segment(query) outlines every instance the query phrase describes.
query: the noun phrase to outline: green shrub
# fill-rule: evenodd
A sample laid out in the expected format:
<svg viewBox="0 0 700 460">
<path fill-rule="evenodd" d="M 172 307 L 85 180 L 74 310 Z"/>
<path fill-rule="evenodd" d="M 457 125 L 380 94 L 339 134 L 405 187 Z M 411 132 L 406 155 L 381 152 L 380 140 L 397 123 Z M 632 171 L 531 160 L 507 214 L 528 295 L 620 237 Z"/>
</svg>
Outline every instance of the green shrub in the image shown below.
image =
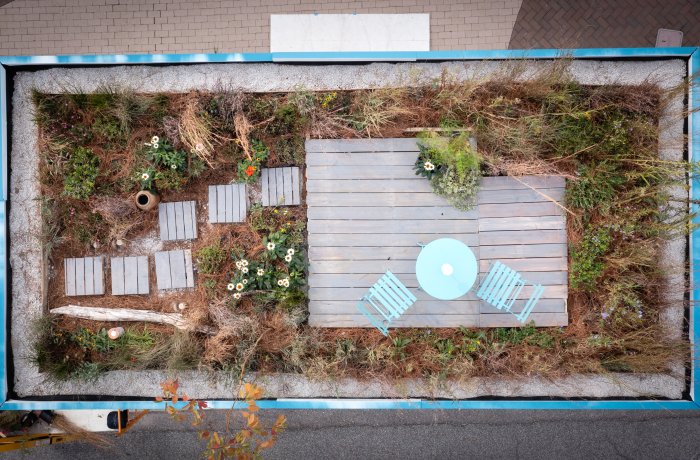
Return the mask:
<svg viewBox="0 0 700 460">
<path fill-rule="evenodd" d="M 566 201 L 568 206 L 587 210 L 591 210 L 597 208 L 600 212 L 607 213 L 610 209 L 617 195 L 617 189 L 626 183 L 626 179 L 623 175 L 616 172 L 610 167 L 604 164 L 597 167 L 593 167 L 581 166 L 578 172 L 580 177 L 576 180 L 569 181 L 566 191 Z"/>
<path fill-rule="evenodd" d="M 237 169 L 238 181 L 249 183 L 255 183 L 259 177 L 261 165 L 267 158 L 269 153 L 269 150 L 263 142 L 256 140 L 251 141 L 252 159 L 245 158 L 245 159 L 238 162 Z"/>
<path fill-rule="evenodd" d="M 219 242 L 204 247 L 195 253 L 195 255 L 197 262 L 198 272 L 205 274 L 212 274 L 217 272 L 226 258 L 226 251 L 221 247 Z"/>
<path fill-rule="evenodd" d="M 64 188 L 63 194 L 72 198 L 83 200 L 87 199 L 94 192 L 95 181 L 99 173 L 99 169 L 100 161 L 89 148 L 78 147 L 69 158 L 65 171 Z"/>
<path fill-rule="evenodd" d="M 414 167 L 416 175 L 420 175 L 429 179 L 435 193 L 444 197 L 457 209 L 466 211 L 474 207 L 481 177 L 481 160 L 478 154 L 472 149 L 468 134 L 462 134 L 452 138 L 436 137 L 430 133 L 423 136 L 419 143 L 420 152 Z"/>
<path fill-rule="evenodd" d="M 612 240 L 612 236 L 607 228 L 602 228 L 594 229 L 589 227 L 585 229 L 582 240 L 577 246 L 571 249 L 570 274 L 570 283 L 572 288 L 587 291 L 594 290 L 596 281 L 603 273 L 605 266 L 602 258 L 609 250 Z"/>
</svg>

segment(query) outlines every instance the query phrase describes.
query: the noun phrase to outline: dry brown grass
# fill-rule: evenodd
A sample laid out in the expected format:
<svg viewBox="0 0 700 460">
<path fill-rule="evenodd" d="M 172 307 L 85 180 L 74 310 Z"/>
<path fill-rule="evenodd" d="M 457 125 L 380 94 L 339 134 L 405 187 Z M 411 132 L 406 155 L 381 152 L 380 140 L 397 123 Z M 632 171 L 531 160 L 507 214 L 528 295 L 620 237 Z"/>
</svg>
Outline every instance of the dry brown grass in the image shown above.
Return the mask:
<svg viewBox="0 0 700 460">
<path fill-rule="evenodd" d="M 191 94 L 184 102 L 184 107 L 180 115 L 178 122 L 178 131 L 181 142 L 189 151 L 194 153 L 203 161 L 213 168 L 214 142 L 211 123 L 209 119 L 202 115 L 202 110 L 199 103 L 199 98 L 197 94 Z"/>
</svg>

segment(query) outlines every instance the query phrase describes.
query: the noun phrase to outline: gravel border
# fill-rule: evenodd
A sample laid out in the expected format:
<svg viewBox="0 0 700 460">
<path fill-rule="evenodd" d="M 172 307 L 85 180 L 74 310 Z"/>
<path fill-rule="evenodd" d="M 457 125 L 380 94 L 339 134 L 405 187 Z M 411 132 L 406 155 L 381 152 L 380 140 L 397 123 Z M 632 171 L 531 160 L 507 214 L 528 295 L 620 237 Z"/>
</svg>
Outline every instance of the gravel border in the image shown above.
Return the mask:
<svg viewBox="0 0 700 460">
<path fill-rule="evenodd" d="M 12 106 L 12 135 L 10 189 L 10 260 L 12 283 L 11 347 L 14 353 L 14 391 L 21 397 L 61 395 L 150 396 L 160 394 L 159 383 L 169 377 L 162 371 L 112 371 L 93 383 L 65 382 L 59 384 L 47 382 L 30 361 L 33 321 L 44 314 L 45 279 L 40 244 L 41 222 L 39 201 L 37 131 L 32 116 L 31 89 L 47 92 L 93 92 L 102 86 L 129 88 L 140 92 L 204 90 L 231 88 L 254 92 L 287 91 L 303 87 L 315 90 L 353 89 L 405 85 L 440 76 L 443 70 L 461 80 L 514 75 L 526 79 L 542 69 L 546 61 L 474 61 L 468 62 L 332 65 L 236 64 L 178 65 L 164 67 L 148 66 L 127 66 L 96 68 L 58 68 L 16 74 Z M 576 375 L 561 379 L 549 380 L 538 377 L 522 379 L 472 378 L 432 384 L 419 378 L 392 383 L 346 379 L 319 382 L 297 375 L 258 376 L 269 398 L 314 398 L 333 397 L 366 398 L 427 397 L 463 399 L 484 396 L 539 397 L 660 397 L 680 399 L 685 388 L 685 368 L 678 362 L 672 374 L 642 374 Z M 649 61 L 607 61 L 573 60 L 568 68 L 575 79 L 584 84 L 635 84 L 650 80 L 667 89 L 682 84 L 687 73 L 685 60 L 676 59 Z M 669 273 L 665 295 L 670 306 L 662 318 L 670 336 L 679 337 L 683 334 L 686 240 L 681 238 L 669 243 L 664 251 L 664 261 Z M 678 94 L 666 108 L 660 122 L 660 154 L 665 158 L 682 160 L 684 148 L 683 94 Z M 201 399 L 232 398 L 234 390 L 222 377 L 198 372 L 184 372 L 179 375 L 181 384 L 192 397 Z M 687 192 L 680 187 L 672 193 L 687 198 Z"/>
</svg>

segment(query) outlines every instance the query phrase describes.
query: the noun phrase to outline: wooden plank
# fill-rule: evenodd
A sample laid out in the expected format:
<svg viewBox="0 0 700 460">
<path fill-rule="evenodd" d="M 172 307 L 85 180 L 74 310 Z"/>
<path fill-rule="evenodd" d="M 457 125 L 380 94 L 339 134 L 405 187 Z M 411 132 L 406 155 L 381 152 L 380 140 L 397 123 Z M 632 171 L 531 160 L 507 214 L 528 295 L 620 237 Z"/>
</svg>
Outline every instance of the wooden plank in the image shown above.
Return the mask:
<svg viewBox="0 0 700 460">
<path fill-rule="evenodd" d="M 529 245 L 505 245 L 491 246 L 479 245 L 481 259 L 512 259 L 536 257 L 559 257 L 566 258 L 567 252 L 567 244 L 533 244 Z"/>
<path fill-rule="evenodd" d="M 172 289 L 172 283 L 170 265 L 170 259 L 169 252 L 164 251 L 162 252 L 156 252 L 155 254 L 156 274 L 157 286 L 159 290 Z"/>
<path fill-rule="evenodd" d="M 208 207 L 209 223 L 218 223 L 218 216 L 217 209 L 218 211 L 217 196 L 217 187 L 211 184 L 208 188 L 208 197 L 209 195 Z"/>
<path fill-rule="evenodd" d="M 110 261 L 111 275 L 112 295 L 125 295 L 125 280 L 124 261 L 124 257 L 112 257 Z"/>
<path fill-rule="evenodd" d="M 149 294 L 149 275 L 148 256 L 140 256 L 136 257 L 137 261 L 137 294 Z"/>
<path fill-rule="evenodd" d="M 191 201 L 183 202 L 183 209 L 184 231 L 184 239 L 194 239 L 194 231 L 193 227 L 197 224 L 195 223 L 192 217 L 193 215 L 192 208 L 195 202 Z"/>
<path fill-rule="evenodd" d="M 477 299 L 471 300 L 449 301 L 444 301 L 435 299 L 417 300 L 404 314 L 419 315 L 429 314 L 438 315 L 467 314 L 479 314 L 481 301 Z M 357 300 L 347 300 L 345 301 L 312 301 L 309 305 L 309 311 L 311 315 L 355 314 L 359 313 L 356 307 Z"/>
<path fill-rule="evenodd" d="M 479 235 L 480 245 L 507 245 L 548 244 L 563 244 L 567 242 L 565 230 L 524 230 L 520 231 L 508 231 L 486 232 Z"/>
<path fill-rule="evenodd" d="M 393 234 L 408 233 L 429 233 L 433 232 L 436 236 L 442 233 L 478 233 L 478 220 L 437 220 L 433 221 L 427 220 L 406 221 L 392 220 L 322 220 L 311 220 L 308 224 L 308 233 L 344 233 L 350 231 L 356 234 L 382 234 L 389 233 Z"/>
<path fill-rule="evenodd" d="M 387 247 L 372 247 L 368 246 L 364 247 L 328 247 L 310 246 L 308 250 L 308 257 L 311 262 L 318 261 L 347 260 L 371 260 L 375 261 L 396 260 L 416 260 L 421 249 L 417 244 L 413 246 Z"/>
<path fill-rule="evenodd" d="M 345 219 L 350 220 L 455 220 L 470 220 L 477 219 L 478 215 L 478 210 L 465 211 L 461 211 L 449 206 L 421 207 L 390 207 L 386 206 L 368 207 L 356 206 L 344 207 L 321 206 L 308 208 L 307 215 L 309 220 Z"/>
<path fill-rule="evenodd" d="M 123 257 L 124 271 L 124 295 L 131 295 L 138 294 L 138 265 L 136 257 Z"/>
<path fill-rule="evenodd" d="M 286 198 L 284 194 L 284 173 L 283 168 L 275 168 L 276 184 L 276 203 L 279 207 L 286 204 Z"/>
<path fill-rule="evenodd" d="M 420 177 L 416 176 L 412 165 L 404 165 L 402 166 L 379 166 L 370 168 L 366 166 L 345 166 L 341 167 L 331 166 L 307 166 L 307 173 L 308 181 L 320 179 L 404 179 L 414 177 L 418 180 Z"/>
<path fill-rule="evenodd" d="M 176 232 L 176 239 L 180 240 L 185 239 L 185 232 L 184 215 L 183 202 L 175 202 L 173 204 L 175 212 Z"/>
<path fill-rule="evenodd" d="M 307 154 L 307 166 L 321 166 L 325 165 L 332 166 L 354 166 L 358 165 L 367 166 L 386 166 L 413 165 L 417 159 L 418 153 L 417 151 L 404 152 L 386 151 L 380 152 L 349 152 L 317 153 Z"/>
<path fill-rule="evenodd" d="M 94 266 L 92 257 L 84 257 L 85 273 L 85 295 L 95 295 L 94 286 Z"/>
<path fill-rule="evenodd" d="M 75 262 L 75 258 L 65 258 L 64 261 L 64 270 L 65 290 L 66 296 L 75 296 L 76 294 Z"/>
<path fill-rule="evenodd" d="M 95 272 L 94 281 L 94 289 L 96 295 L 104 295 L 104 279 L 103 260 L 103 256 L 98 256 L 93 258 L 94 274 Z"/>
<path fill-rule="evenodd" d="M 438 195 L 431 193 L 418 193 L 414 194 L 406 193 L 307 193 L 307 204 L 309 207 L 322 206 L 405 206 L 413 207 L 418 206 L 438 206 L 442 207 L 450 205 L 446 199 Z"/>
<path fill-rule="evenodd" d="M 431 184 L 427 179 L 415 176 L 415 178 L 405 178 L 388 180 L 378 179 L 317 179 L 307 181 L 307 191 L 310 193 L 354 193 L 358 192 L 373 193 L 401 192 L 406 193 L 434 193 Z"/>
<path fill-rule="evenodd" d="M 479 236 L 475 233 L 449 233 L 441 235 L 437 235 L 434 233 L 423 233 L 413 234 L 409 233 L 399 234 L 377 234 L 369 237 L 365 234 L 355 234 L 351 233 L 341 234 L 322 234 L 308 233 L 309 247 L 351 247 L 355 246 L 366 247 L 415 247 L 420 242 L 427 243 L 435 239 L 443 237 L 457 239 L 470 246 L 475 246 L 479 244 Z M 352 231 L 349 227 L 347 231 Z"/>
<path fill-rule="evenodd" d="M 217 219 L 220 224 L 226 222 L 226 185 L 217 185 Z"/>
<path fill-rule="evenodd" d="M 419 327 L 430 328 L 452 328 L 461 326 L 473 328 L 479 327 L 480 315 L 413 315 L 407 314 L 398 319 L 392 324 L 391 328 Z M 358 311 L 358 314 L 352 315 L 313 315 L 309 317 L 309 325 L 313 327 L 331 327 L 335 328 L 348 327 L 359 327 L 372 328 L 372 325 Z"/>
<path fill-rule="evenodd" d="M 187 280 L 185 262 L 185 256 L 184 251 L 180 250 L 175 251 L 169 251 L 170 267 L 170 271 L 172 282 L 172 288 L 183 288 L 187 287 Z"/>
<path fill-rule="evenodd" d="M 307 153 L 307 157 L 315 153 L 344 152 L 376 152 L 399 151 L 419 152 L 416 138 L 384 138 L 382 139 L 310 139 L 305 142 L 305 148 Z"/>
<path fill-rule="evenodd" d="M 167 242 L 169 233 L 168 228 L 168 218 L 167 207 L 166 203 L 159 203 L 159 221 L 160 239 Z"/>
<path fill-rule="evenodd" d="M 268 184 L 269 206 L 278 206 L 277 187 L 277 180 L 276 173 L 275 169 L 269 169 Z"/>
<path fill-rule="evenodd" d="M 352 300 L 356 301 L 366 294 L 368 287 L 374 284 L 377 279 L 376 275 L 371 275 L 367 278 L 375 277 L 373 281 L 358 287 L 323 287 L 310 285 L 309 290 L 309 298 L 311 302 L 323 300 Z M 568 296 L 567 287 L 562 285 L 546 286 L 542 299 L 566 299 Z M 405 284 L 415 296 L 421 299 L 422 294 L 429 298 L 424 292 L 417 290 L 417 282 L 413 281 Z M 518 297 L 518 299 L 528 299 L 532 292 L 531 287 L 526 286 Z M 474 294 L 477 286 L 476 282 L 471 291 L 466 294 L 465 299 Z"/>
<path fill-rule="evenodd" d="M 558 176 L 545 175 L 541 176 L 517 176 L 518 181 L 512 177 L 507 176 L 485 177 L 481 178 L 481 187 L 491 190 L 525 190 L 531 187 L 536 189 L 555 188 L 564 188 L 566 184 L 565 178 Z M 530 186 L 522 185 L 524 183 Z"/>
<path fill-rule="evenodd" d="M 508 230 L 557 230 L 565 228 L 565 223 L 562 216 L 541 216 L 537 217 L 479 218 L 478 223 L 479 232 L 486 232 Z"/>
<path fill-rule="evenodd" d="M 192 261 L 191 250 L 187 249 L 184 252 L 185 267 L 186 283 L 186 288 L 194 288 L 194 281 L 193 266 Z"/>
<path fill-rule="evenodd" d="M 193 224 L 193 237 L 195 240 L 198 236 L 197 223 L 197 203 L 196 201 L 192 201 L 191 210 L 191 216 Z"/>
<path fill-rule="evenodd" d="M 85 275 L 84 271 L 85 269 L 84 258 L 76 258 L 75 261 L 75 271 L 76 291 L 76 295 L 79 296 L 85 295 Z"/>
<path fill-rule="evenodd" d="M 284 195 L 285 205 L 293 205 L 292 178 L 292 168 L 288 167 L 283 168 Z"/>
<path fill-rule="evenodd" d="M 238 215 L 238 206 L 239 202 L 238 195 L 238 188 L 231 184 L 224 186 L 226 197 L 225 218 L 225 222 L 229 222 L 228 223 L 237 221 Z M 234 215 L 236 216 L 234 219 Z"/>
<path fill-rule="evenodd" d="M 503 263 L 514 270 L 521 272 L 546 271 L 567 271 L 567 261 L 565 257 L 545 257 L 515 258 L 502 261 Z M 479 268 L 482 273 L 486 273 L 495 259 L 485 258 L 482 252 L 479 262 Z"/>
<path fill-rule="evenodd" d="M 376 282 L 381 271 L 378 273 L 310 273 L 308 283 L 310 287 L 326 287 L 331 288 L 354 287 L 363 287 L 368 288 Z M 522 277 L 531 283 L 537 283 L 547 286 L 559 286 L 567 284 L 567 273 L 558 271 L 554 272 L 521 272 Z M 407 288 L 419 288 L 415 273 L 408 272 L 403 274 L 397 274 L 397 276 L 404 284 Z M 478 279 L 472 288 L 475 289 L 478 284 Z"/>
<path fill-rule="evenodd" d="M 564 219 L 564 213 L 563 209 L 554 203 L 549 201 L 544 202 L 530 203 L 523 204 L 519 203 L 483 204 L 478 205 L 479 216 L 483 218 L 514 217 L 543 216 L 562 216 Z"/>
<path fill-rule="evenodd" d="M 175 203 L 171 202 L 166 204 L 166 211 L 168 227 L 168 235 L 167 240 L 177 240 L 177 225 L 175 213 Z"/>
<path fill-rule="evenodd" d="M 564 189 L 559 188 L 553 189 L 540 189 L 539 193 L 529 189 L 520 191 L 504 190 L 480 190 L 477 196 L 479 204 L 521 203 L 544 202 L 554 200 L 558 202 L 562 201 L 564 197 Z"/>
<path fill-rule="evenodd" d="M 237 184 L 239 201 L 238 210 L 238 222 L 245 222 L 247 215 L 247 189 L 245 184 Z"/>
<path fill-rule="evenodd" d="M 567 313 L 567 299 L 561 298 L 541 298 L 537 303 L 533 312 L 536 313 Z M 481 301 L 480 309 L 480 313 L 485 314 L 492 314 L 505 313 L 496 308 Z M 519 313 L 526 304 L 528 299 L 524 298 L 516 301 L 511 310 L 514 313 Z"/>
<path fill-rule="evenodd" d="M 522 326 L 522 323 L 518 322 L 515 316 L 510 314 L 481 314 L 479 317 L 479 327 L 485 328 L 488 327 L 515 327 Z M 537 327 L 549 327 L 564 326 L 568 325 L 568 313 L 532 313 L 528 318 L 528 322 L 533 321 Z"/>
<path fill-rule="evenodd" d="M 261 175 L 262 197 L 262 206 L 267 207 L 265 206 L 270 206 L 269 197 L 269 171 L 266 167 L 261 170 Z"/>
<path fill-rule="evenodd" d="M 292 182 L 292 196 L 291 205 L 301 205 L 301 197 L 300 176 L 301 172 L 300 168 L 296 167 L 291 167 L 292 172 L 291 176 Z"/>
</svg>

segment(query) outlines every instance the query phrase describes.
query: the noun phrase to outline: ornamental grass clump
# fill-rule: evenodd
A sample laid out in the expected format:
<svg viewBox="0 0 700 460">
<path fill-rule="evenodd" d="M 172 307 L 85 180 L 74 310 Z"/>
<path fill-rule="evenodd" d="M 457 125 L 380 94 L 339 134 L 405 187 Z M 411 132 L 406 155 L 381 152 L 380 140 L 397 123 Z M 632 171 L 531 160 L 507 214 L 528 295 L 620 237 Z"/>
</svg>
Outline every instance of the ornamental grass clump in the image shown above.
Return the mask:
<svg viewBox="0 0 700 460">
<path fill-rule="evenodd" d="M 464 133 L 450 138 L 437 136 L 433 133 L 425 133 L 418 143 L 420 151 L 414 167 L 416 175 L 420 175 L 429 179 L 435 193 L 444 197 L 457 209 L 465 211 L 472 209 L 476 203 L 476 197 L 481 177 L 481 159 L 477 153 L 472 147 L 468 135 Z"/>
</svg>

